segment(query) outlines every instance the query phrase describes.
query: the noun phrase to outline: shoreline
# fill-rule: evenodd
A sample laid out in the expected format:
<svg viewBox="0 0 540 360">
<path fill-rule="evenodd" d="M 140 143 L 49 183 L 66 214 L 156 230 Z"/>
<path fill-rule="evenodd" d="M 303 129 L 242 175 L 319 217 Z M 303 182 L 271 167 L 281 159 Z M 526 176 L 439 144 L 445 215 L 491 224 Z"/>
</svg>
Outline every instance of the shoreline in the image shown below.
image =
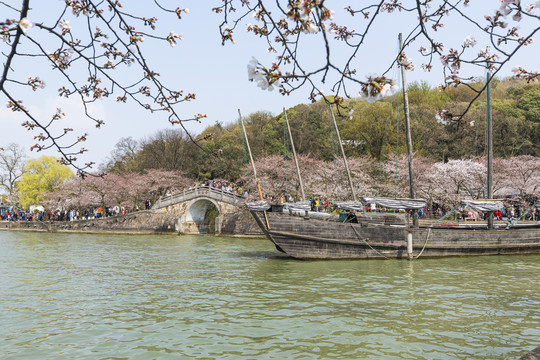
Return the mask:
<svg viewBox="0 0 540 360">
<path fill-rule="evenodd" d="M 159 235 L 202 235 L 225 236 L 249 238 L 266 238 L 260 230 L 249 212 L 245 210 L 239 210 L 232 213 L 222 214 L 215 224 L 210 224 L 216 231 L 207 231 L 208 225 L 194 226 L 187 228 L 181 226 L 181 217 L 177 212 L 164 209 L 156 210 L 149 209 L 127 214 L 95 219 L 83 219 L 68 221 L 16 221 L 0 220 L 0 231 L 54 232 L 63 233 L 110 234 Z"/>
</svg>

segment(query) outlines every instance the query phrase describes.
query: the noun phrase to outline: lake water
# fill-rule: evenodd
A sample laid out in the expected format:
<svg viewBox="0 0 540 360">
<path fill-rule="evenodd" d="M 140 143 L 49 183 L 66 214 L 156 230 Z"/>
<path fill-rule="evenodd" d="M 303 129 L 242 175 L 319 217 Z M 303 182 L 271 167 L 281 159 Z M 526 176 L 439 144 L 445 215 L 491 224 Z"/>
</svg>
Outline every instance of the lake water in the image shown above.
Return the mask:
<svg viewBox="0 0 540 360">
<path fill-rule="evenodd" d="M 404 260 L 299 261 L 282 256 L 268 240 L 202 236 L 137 236 L 0 232 L 0 358 L 5 359 L 414 359 L 516 359 L 540 344 L 540 255 Z"/>
</svg>

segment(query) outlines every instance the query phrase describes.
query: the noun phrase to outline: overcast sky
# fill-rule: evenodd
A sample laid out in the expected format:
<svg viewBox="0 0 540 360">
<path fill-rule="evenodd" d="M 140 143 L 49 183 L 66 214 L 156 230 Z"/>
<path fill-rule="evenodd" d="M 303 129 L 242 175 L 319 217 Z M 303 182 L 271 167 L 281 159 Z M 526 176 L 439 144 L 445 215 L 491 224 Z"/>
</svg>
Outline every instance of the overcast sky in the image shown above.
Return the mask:
<svg viewBox="0 0 540 360">
<path fill-rule="evenodd" d="M 247 64 L 253 56 L 267 64 L 274 59 L 266 50 L 268 46 L 264 41 L 237 31 L 237 43 L 222 46 L 218 28 L 220 18 L 209 10 L 214 6 L 220 5 L 220 1 L 174 1 L 174 7 L 179 6 L 190 10 L 180 21 L 170 21 L 161 24 L 165 34 L 172 30 L 184 37 L 174 49 L 165 44 L 158 48 L 148 47 L 150 64 L 160 72 L 161 78 L 167 85 L 198 94 L 195 102 L 179 106 L 178 111 L 187 118 L 201 112 L 209 116 L 200 124 L 187 124 L 187 128 L 196 134 L 215 122 L 229 123 L 238 119 L 238 108 L 245 115 L 261 110 L 277 114 L 281 112 L 283 107 L 288 108 L 300 103 L 308 103 L 308 89 L 298 91 L 285 97 L 276 92 L 263 91 L 247 79 Z M 99 163 L 106 158 L 120 138 L 130 136 L 138 140 L 159 130 L 172 127 L 163 115 L 151 115 L 132 104 L 119 105 L 109 101 L 98 103 L 92 108 L 95 114 L 103 118 L 106 124 L 102 129 L 96 130 L 92 123 L 82 117 L 79 103 L 58 97 L 53 74 L 44 68 L 39 70 L 49 86 L 25 99 L 25 104 L 39 115 L 47 117 L 60 105 L 67 114 L 69 126 L 90 133 L 85 147 L 91 151 L 84 158 Z M 362 53 L 357 56 L 357 68 L 367 74 L 384 71 L 397 51 L 397 37 L 399 32 L 407 33 L 415 23 L 415 19 L 401 14 L 387 15 L 387 22 L 378 24 L 371 30 L 371 36 Z M 28 149 L 35 142 L 30 133 L 20 126 L 21 118 L 11 113 L 3 103 L 0 109 L 0 119 L 2 126 L 0 133 L 0 147 L 14 141 Z M 466 26 L 458 18 L 447 19 L 449 25 L 440 32 L 448 47 L 459 47 L 467 35 L 475 35 L 474 28 Z M 540 53 L 537 45 L 532 45 L 502 72 L 502 76 L 508 76 L 512 67 L 518 65 L 536 67 Z M 438 59 L 434 71 L 428 74 L 418 68 L 407 74 L 408 82 L 424 80 L 435 86 L 443 81 Z M 54 12 L 55 1 L 32 1 L 34 7 L 29 15 L 29 20 L 40 19 Z M 481 17 L 498 7 L 499 1 L 473 0 L 469 8 L 470 13 Z M 319 42 L 305 43 L 304 53 L 316 65 L 324 54 Z M 346 16 L 342 10 L 348 2 L 337 0 L 327 0 L 326 6 L 336 10 L 335 21 L 339 23 L 341 16 Z M 26 58 L 18 58 L 13 71 L 28 72 L 30 77 L 36 68 Z M 411 49 L 407 55 L 420 63 L 418 56 Z M 339 58 L 342 49 L 336 49 L 332 56 Z M 486 9 L 486 3 L 493 3 L 493 9 Z M 29 153 L 33 158 L 42 154 Z M 6 97 L 0 97 L 0 101 L 7 102 Z M 351 93 L 355 95 L 359 91 L 352 89 Z M 57 0 L 58 7 L 64 2 Z M 329 87 L 322 87 L 330 93 Z M 478 39 L 480 49 L 482 40 Z M 482 72 L 475 76 L 484 76 Z M 142 6 L 139 0 L 137 6 Z"/>
</svg>

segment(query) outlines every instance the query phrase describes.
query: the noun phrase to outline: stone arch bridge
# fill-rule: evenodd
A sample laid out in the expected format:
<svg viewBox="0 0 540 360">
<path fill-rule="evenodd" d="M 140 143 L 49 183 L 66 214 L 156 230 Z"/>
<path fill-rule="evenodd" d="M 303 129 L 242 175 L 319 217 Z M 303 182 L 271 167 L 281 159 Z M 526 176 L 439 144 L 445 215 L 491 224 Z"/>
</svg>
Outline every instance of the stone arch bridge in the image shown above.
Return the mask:
<svg viewBox="0 0 540 360">
<path fill-rule="evenodd" d="M 12 230 L 66 232 L 152 233 L 204 234 L 208 233 L 215 234 L 262 236 L 262 232 L 245 206 L 245 198 L 218 189 L 207 187 L 198 187 L 175 194 L 160 198 L 150 209 L 105 218 L 70 221 L 44 222 L 39 221 L 17 222 L 3 222 L 0 226 L 0 230 Z"/>
<path fill-rule="evenodd" d="M 152 207 L 152 210 L 160 210 L 174 213 L 176 218 L 175 231 L 183 234 L 230 233 L 224 229 L 231 217 L 240 212 L 244 212 L 241 207 L 245 204 L 245 199 L 242 197 L 223 190 L 205 186 L 202 186 L 182 191 L 182 192 L 159 198 Z"/>
</svg>

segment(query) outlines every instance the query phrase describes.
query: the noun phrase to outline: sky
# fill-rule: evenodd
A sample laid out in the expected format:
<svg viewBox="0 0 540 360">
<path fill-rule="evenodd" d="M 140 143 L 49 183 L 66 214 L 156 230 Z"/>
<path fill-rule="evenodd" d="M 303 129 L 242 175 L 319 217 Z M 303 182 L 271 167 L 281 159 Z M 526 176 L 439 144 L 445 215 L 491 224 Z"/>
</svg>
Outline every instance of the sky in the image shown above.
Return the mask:
<svg viewBox="0 0 540 360">
<path fill-rule="evenodd" d="M 166 34 L 173 30 L 184 38 L 174 48 L 165 44 L 157 47 L 150 43 L 143 44 L 143 50 L 148 50 L 148 59 L 152 67 L 158 69 L 162 79 L 167 85 L 198 94 L 195 101 L 181 105 L 176 109 L 186 118 L 198 113 L 206 114 L 207 118 L 200 123 L 186 123 L 187 129 L 194 134 L 202 132 L 204 128 L 217 122 L 224 124 L 237 121 L 239 109 L 244 116 L 257 111 L 267 111 L 277 116 L 284 109 L 303 103 L 309 103 L 309 89 L 301 89 L 288 96 L 283 96 L 276 91 L 271 92 L 262 90 L 253 83 L 248 81 L 247 64 L 254 57 L 267 65 L 275 58 L 267 52 L 267 43 L 238 29 L 236 33 L 236 43 L 222 46 L 218 28 L 221 18 L 211 12 L 211 8 L 220 4 L 218 0 L 195 0 L 175 1 L 169 0 L 170 5 L 189 9 L 189 13 L 183 15 L 181 20 L 164 18 L 157 29 Z M 48 67 L 36 64 L 32 59 L 21 57 L 12 66 L 22 80 L 38 72 L 47 83 L 47 88 L 34 92 L 22 92 L 18 93 L 28 107 L 39 116 L 47 118 L 60 106 L 66 114 L 66 124 L 80 132 L 89 132 L 88 140 L 83 146 L 90 151 L 80 159 L 100 164 L 107 158 L 121 137 L 130 137 L 139 140 L 171 127 L 163 115 L 152 115 L 132 104 L 120 105 L 112 101 L 104 101 L 93 104 L 91 112 L 105 120 L 105 125 L 99 130 L 83 116 L 79 102 L 57 97 L 57 77 Z M 405 34 L 416 24 L 415 19 L 408 14 L 395 14 L 386 15 L 384 23 L 377 23 L 372 29 L 363 50 L 355 59 L 359 74 L 380 73 L 386 69 L 397 52 L 397 36 L 401 31 Z M 15 141 L 28 150 L 34 143 L 33 134 L 20 126 L 22 118 L 13 113 L 2 104 L 0 108 L 0 147 Z M 458 47 L 466 36 L 473 35 L 479 32 L 456 17 L 445 19 L 448 25 L 437 33 L 448 47 Z M 301 43 L 302 59 L 307 66 L 316 67 L 325 56 L 317 33 L 312 40 Z M 50 0 L 45 2 L 33 1 L 29 17 L 31 21 L 52 18 L 64 1 Z M 443 82 L 439 59 L 435 61 L 435 69 L 429 73 L 416 69 L 407 73 L 407 81 L 426 81 L 434 87 Z M 540 51 L 537 45 L 533 44 L 502 71 L 501 76 L 509 76 L 511 68 L 517 65 L 535 67 Z M 472 0 L 468 10 L 470 14 L 481 18 L 487 13 L 492 13 L 499 5 L 500 1 Z M 346 17 L 351 18 L 342 9 L 349 3 L 342 0 L 326 0 L 327 7 L 336 11 L 334 21 L 339 22 Z M 338 62 L 347 57 L 346 48 L 338 46 L 332 50 L 332 57 Z M 130 4 L 137 13 L 149 17 L 147 7 L 143 1 Z M 420 59 L 416 48 L 407 53 L 419 65 Z M 471 76 L 484 76 L 482 72 L 473 69 Z M 329 82 L 321 87 L 331 94 Z M 29 152 L 30 157 L 38 157 L 44 153 Z M 354 96 L 360 90 L 352 87 L 349 92 Z M 493 3 L 493 9 L 486 9 L 485 3 Z M 53 150 L 43 152 L 48 155 L 57 155 Z M 532 26 L 538 26 L 538 20 L 532 19 Z M 485 39 L 478 39 L 480 47 Z M 0 102 L 8 101 L 0 95 Z M 254 18 L 245 22 L 255 22 Z"/>
</svg>

